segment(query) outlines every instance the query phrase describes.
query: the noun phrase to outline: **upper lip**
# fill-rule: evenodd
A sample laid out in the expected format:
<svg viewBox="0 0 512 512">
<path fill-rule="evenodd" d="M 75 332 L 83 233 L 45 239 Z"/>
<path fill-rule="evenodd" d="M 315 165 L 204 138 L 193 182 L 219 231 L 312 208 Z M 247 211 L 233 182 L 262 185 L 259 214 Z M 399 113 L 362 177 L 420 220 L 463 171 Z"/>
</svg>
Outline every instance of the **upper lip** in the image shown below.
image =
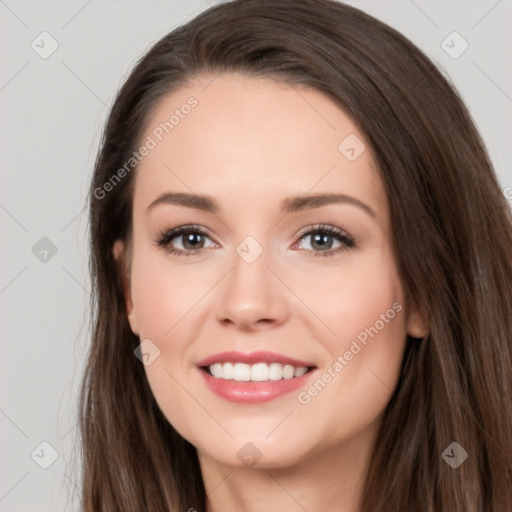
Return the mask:
<svg viewBox="0 0 512 512">
<path fill-rule="evenodd" d="M 197 363 L 197 367 L 202 367 L 209 366 L 216 363 L 223 363 L 228 362 L 249 364 L 250 365 L 262 362 L 267 363 L 279 363 L 285 365 L 287 364 L 296 367 L 314 367 L 312 363 L 303 361 L 284 355 L 268 351 L 258 351 L 249 353 L 245 353 L 237 351 L 227 351 L 213 355 L 202 360 Z"/>
</svg>

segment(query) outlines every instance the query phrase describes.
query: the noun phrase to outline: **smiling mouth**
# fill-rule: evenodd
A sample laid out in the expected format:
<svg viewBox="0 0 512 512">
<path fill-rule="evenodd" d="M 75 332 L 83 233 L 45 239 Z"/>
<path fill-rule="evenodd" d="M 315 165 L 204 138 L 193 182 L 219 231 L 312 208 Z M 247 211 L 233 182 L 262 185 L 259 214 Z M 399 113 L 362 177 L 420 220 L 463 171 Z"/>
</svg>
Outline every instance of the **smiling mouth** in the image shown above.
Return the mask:
<svg viewBox="0 0 512 512">
<path fill-rule="evenodd" d="M 274 362 L 270 364 L 263 362 L 253 364 L 226 362 L 224 363 L 216 363 L 206 366 L 202 366 L 201 369 L 213 378 L 221 380 L 228 380 L 242 382 L 258 382 L 271 381 L 288 380 L 300 377 L 314 370 L 317 367 L 311 366 L 295 366 L 288 364 L 282 364 Z"/>
</svg>

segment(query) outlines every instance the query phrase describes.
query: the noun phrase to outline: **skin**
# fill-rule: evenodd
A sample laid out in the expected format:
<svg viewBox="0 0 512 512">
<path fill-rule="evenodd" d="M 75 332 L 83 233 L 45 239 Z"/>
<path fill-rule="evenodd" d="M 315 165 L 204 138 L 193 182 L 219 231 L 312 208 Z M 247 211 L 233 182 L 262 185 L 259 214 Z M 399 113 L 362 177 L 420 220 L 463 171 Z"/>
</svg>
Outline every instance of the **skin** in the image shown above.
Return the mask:
<svg viewBox="0 0 512 512">
<path fill-rule="evenodd" d="M 199 103 L 142 161 L 137 170 L 133 202 L 133 238 L 130 253 L 120 240 L 114 246 L 115 257 L 130 259 L 126 288 L 126 307 L 131 328 L 142 340 L 149 339 L 160 349 L 160 356 L 144 370 L 161 410 L 174 428 L 197 448 L 210 511 L 236 510 L 250 511 L 357 510 L 362 485 L 383 415 L 397 382 L 407 334 L 420 339 L 427 333 L 423 321 L 405 299 L 394 256 L 387 198 L 369 146 L 351 163 L 337 147 L 351 133 L 365 143 L 365 136 L 333 101 L 311 88 L 233 74 L 202 78 L 168 95 L 153 112 L 142 141 L 192 95 Z M 343 355 L 362 331 L 371 326 L 396 302 L 403 307 L 308 404 L 300 404 L 295 391 L 258 405 L 231 403 L 213 393 L 204 383 L 196 364 L 199 360 L 225 350 L 268 350 L 311 362 L 318 368 L 304 390 L 332 366 L 338 355 Z M 199 255 L 176 256 L 155 244 L 158 234 L 186 224 L 197 224 L 210 232 Z M 327 257 L 313 255 L 323 250 L 314 245 L 313 234 L 298 238 L 299 230 L 322 223 L 344 230 L 355 239 L 355 246 Z M 355 204 L 339 203 L 282 215 L 278 208 L 284 197 L 334 192 L 356 198 L 374 211 L 374 216 Z M 147 208 L 161 193 L 172 192 L 206 194 L 218 200 L 221 210 L 217 215 L 178 205 L 162 204 Z M 247 236 L 253 237 L 264 251 L 254 262 L 248 264 L 235 250 Z M 258 448 L 262 457 L 251 468 L 236 455 L 249 441 Z M 175 248 L 193 251 L 181 235 L 171 242 Z M 334 238 L 327 250 L 334 251 L 343 243 Z"/>
</svg>

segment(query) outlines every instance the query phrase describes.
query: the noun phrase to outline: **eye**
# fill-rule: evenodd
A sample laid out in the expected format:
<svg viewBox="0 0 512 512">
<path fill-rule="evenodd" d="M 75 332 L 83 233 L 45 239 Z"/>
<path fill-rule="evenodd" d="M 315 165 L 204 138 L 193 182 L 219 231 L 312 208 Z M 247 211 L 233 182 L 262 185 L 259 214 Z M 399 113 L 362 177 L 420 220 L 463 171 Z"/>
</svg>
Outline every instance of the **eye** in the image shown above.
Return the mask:
<svg viewBox="0 0 512 512">
<path fill-rule="evenodd" d="M 162 232 L 155 241 L 156 245 L 165 249 L 168 253 L 187 256 L 198 254 L 204 249 L 204 244 L 206 239 L 209 239 L 209 233 L 202 229 L 201 227 L 193 225 L 179 227 L 166 232 Z M 182 243 L 180 248 L 173 247 L 173 241 L 175 239 Z"/>
<path fill-rule="evenodd" d="M 314 256 L 333 256 L 349 249 L 355 246 L 354 238 L 346 232 L 333 226 L 320 224 L 313 227 L 304 228 L 297 236 L 300 240 L 310 238 L 311 249 L 300 248 Z M 212 240 L 209 236 L 209 232 L 199 226 L 193 225 L 185 225 L 165 232 L 161 232 L 155 242 L 157 246 L 165 249 L 168 253 L 180 256 L 188 256 L 200 254 L 206 248 L 204 244 L 207 239 Z M 175 247 L 176 244 L 175 239 L 179 242 L 180 247 Z M 337 247 L 333 248 L 334 243 L 338 243 Z"/>
<path fill-rule="evenodd" d="M 333 256 L 347 250 L 355 246 L 354 238 L 346 232 L 333 226 L 327 225 L 319 225 L 307 228 L 301 232 L 298 236 L 300 240 L 309 238 L 311 249 L 303 249 L 314 256 L 324 256 L 322 257 Z M 334 242 L 338 242 L 339 245 L 333 249 Z"/>
</svg>

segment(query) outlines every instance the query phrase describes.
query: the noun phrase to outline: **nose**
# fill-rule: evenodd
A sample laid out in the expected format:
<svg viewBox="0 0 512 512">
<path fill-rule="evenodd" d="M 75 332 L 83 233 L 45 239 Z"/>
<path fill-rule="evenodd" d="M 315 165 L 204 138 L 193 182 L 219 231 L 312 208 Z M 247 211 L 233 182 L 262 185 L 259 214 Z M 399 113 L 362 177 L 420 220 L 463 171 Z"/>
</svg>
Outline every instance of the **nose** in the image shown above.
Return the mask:
<svg viewBox="0 0 512 512">
<path fill-rule="evenodd" d="M 255 260 L 245 259 L 238 254 L 234 255 L 232 269 L 223 281 L 217 309 L 217 319 L 226 326 L 231 326 L 243 331 L 257 331 L 279 326 L 286 322 L 289 316 L 289 291 L 277 277 L 275 268 L 270 269 L 271 262 L 265 250 Z"/>
</svg>

